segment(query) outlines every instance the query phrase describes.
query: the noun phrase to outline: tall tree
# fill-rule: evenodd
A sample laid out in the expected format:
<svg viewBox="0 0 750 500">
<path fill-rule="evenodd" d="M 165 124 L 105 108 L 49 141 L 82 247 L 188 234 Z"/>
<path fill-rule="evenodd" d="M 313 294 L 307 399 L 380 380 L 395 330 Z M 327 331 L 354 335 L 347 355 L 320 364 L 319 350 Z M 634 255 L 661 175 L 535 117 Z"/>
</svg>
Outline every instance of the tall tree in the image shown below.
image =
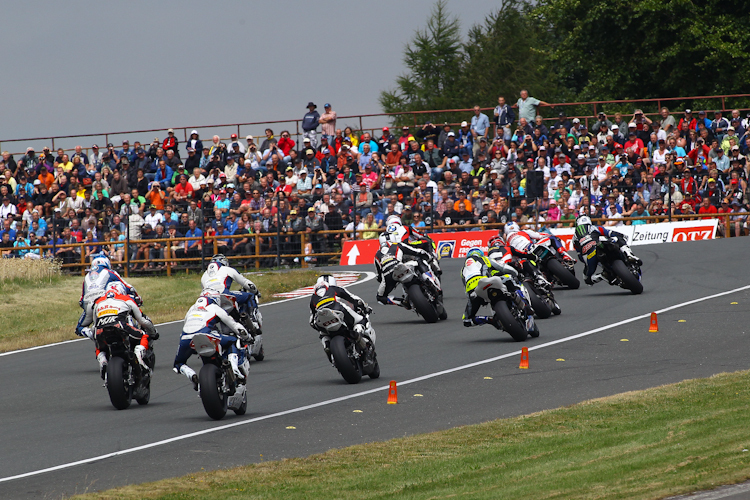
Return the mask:
<svg viewBox="0 0 750 500">
<path fill-rule="evenodd" d="M 541 0 L 536 12 L 539 25 L 551 62 L 559 74 L 566 75 L 564 84 L 582 100 L 595 99 L 617 99 L 743 93 L 750 92 L 750 65 L 746 64 L 750 43 L 750 11 L 746 2 L 738 0 L 610 0 L 603 2 L 596 0 Z"/>
<path fill-rule="evenodd" d="M 435 5 L 424 29 L 417 30 L 411 42 L 406 46 L 403 60 L 408 72 L 398 77 L 395 90 L 381 92 L 379 102 L 386 112 L 408 111 L 451 108 L 457 105 L 460 94 L 459 87 L 463 57 L 459 20 L 447 14 L 447 0 L 440 0 Z"/>
<path fill-rule="evenodd" d="M 521 89 L 528 89 L 531 94 L 549 101 L 552 95 L 557 95 L 556 75 L 549 67 L 546 54 L 536 48 L 540 42 L 535 26 L 529 19 L 527 3 L 517 0 L 503 0 L 498 10 L 488 15 L 483 24 L 474 25 L 469 31 L 468 40 L 464 47 L 466 58 L 462 89 L 464 106 L 479 104 L 484 107 L 495 103 L 498 96 L 505 95 L 507 102 L 513 102 Z"/>
</svg>

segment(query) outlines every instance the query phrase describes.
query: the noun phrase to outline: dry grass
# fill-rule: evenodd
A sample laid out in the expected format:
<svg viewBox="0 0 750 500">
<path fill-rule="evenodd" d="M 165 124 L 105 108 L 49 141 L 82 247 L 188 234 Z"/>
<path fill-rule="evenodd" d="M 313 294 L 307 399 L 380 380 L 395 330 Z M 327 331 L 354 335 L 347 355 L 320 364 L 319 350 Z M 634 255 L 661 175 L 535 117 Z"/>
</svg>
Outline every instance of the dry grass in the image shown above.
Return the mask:
<svg viewBox="0 0 750 500">
<path fill-rule="evenodd" d="M 50 283 L 61 276 L 61 269 L 59 261 L 47 259 L 0 259 L 0 292 L 7 283 L 39 284 Z"/>
<path fill-rule="evenodd" d="M 75 339 L 74 329 L 81 312 L 78 302 L 80 298 L 82 277 L 62 276 L 57 275 L 46 281 L 35 281 L 17 276 L 7 281 L 0 282 L 0 315 L 3 319 L 3 327 L 0 331 L 0 352 L 4 352 L 68 340 Z M 155 323 L 182 320 L 187 310 L 200 292 L 200 273 L 172 277 L 150 277 L 134 278 L 127 280 L 137 289 L 144 301 L 143 309 Z M 263 294 L 263 302 L 279 300 L 271 296 L 275 293 L 286 292 L 314 283 L 321 271 L 306 270 L 286 272 L 267 272 L 246 274 L 259 288 Z M 44 275 L 38 269 L 39 276 Z"/>
</svg>

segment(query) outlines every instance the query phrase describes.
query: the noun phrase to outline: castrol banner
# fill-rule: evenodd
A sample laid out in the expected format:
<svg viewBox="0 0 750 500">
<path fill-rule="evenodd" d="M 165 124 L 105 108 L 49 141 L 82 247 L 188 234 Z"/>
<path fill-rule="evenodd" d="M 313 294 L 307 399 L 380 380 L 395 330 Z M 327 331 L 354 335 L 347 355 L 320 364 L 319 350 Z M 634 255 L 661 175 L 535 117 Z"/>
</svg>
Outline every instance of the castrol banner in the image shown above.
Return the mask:
<svg viewBox="0 0 750 500">
<path fill-rule="evenodd" d="M 718 219 L 710 219 L 635 225 L 608 227 L 607 229 L 621 233 L 626 239 L 629 245 L 641 245 L 715 239 L 718 225 Z M 429 235 L 435 243 L 437 254 L 440 259 L 453 258 L 463 258 L 469 249 L 476 247 L 486 251 L 489 239 L 498 234 L 497 230 L 433 233 Z M 377 238 L 369 240 L 349 241 L 343 243 L 340 265 L 373 264 L 379 245 Z M 573 244 L 574 228 L 569 228 L 551 229 L 552 234 L 559 238 L 567 251 L 574 251 Z"/>
</svg>

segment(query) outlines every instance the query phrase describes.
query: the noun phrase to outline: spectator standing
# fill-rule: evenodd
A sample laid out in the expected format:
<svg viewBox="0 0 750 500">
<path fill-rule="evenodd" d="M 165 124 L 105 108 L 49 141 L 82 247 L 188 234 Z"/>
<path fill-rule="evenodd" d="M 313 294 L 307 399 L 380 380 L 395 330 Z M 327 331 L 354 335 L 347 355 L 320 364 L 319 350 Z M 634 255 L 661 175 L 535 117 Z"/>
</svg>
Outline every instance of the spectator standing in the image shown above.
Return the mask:
<svg viewBox="0 0 750 500">
<path fill-rule="evenodd" d="M 549 103 L 540 100 L 533 97 L 530 97 L 527 90 L 524 89 L 520 91 L 520 96 L 515 107 L 518 107 L 518 118 L 525 118 L 527 122 L 534 123 L 537 112 L 537 107 L 540 105 L 549 106 Z"/>
<path fill-rule="evenodd" d="M 488 135 L 490 127 L 490 123 L 489 119 L 481 110 L 480 106 L 476 105 L 473 107 L 474 115 L 471 120 L 470 130 L 473 136 L 473 152 L 472 156 L 476 158 L 476 153 L 480 143 L 479 139 L 483 137 L 486 139 Z"/>
<path fill-rule="evenodd" d="M 179 158 L 178 146 L 178 142 L 174 134 L 174 130 L 170 128 L 167 132 L 168 132 L 168 136 L 163 142 L 162 147 L 165 152 L 169 151 L 173 151 L 175 156 Z"/>
<path fill-rule="evenodd" d="M 322 137 L 327 139 L 329 145 L 334 143 L 335 135 L 337 113 L 331 109 L 331 103 L 325 103 L 323 115 L 318 119 L 321 126 Z"/>
<path fill-rule="evenodd" d="M 313 148 L 317 147 L 317 129 L 320 119 L 320 114 L 316 111 L 317 107 L 312 101 L 309 101 L 307 107 L 309 111 L 305 114 L 302 120 L 303 137 L 310 139 L 310 142 Z"/>
<path fill-rule="evenodd" d="M 500 96 L 498 99 L 498 104 L 495 108 L 494 112 L 495 120 L 495 138 L 501 137 L 505 142 L 510 142 L 511 136 L 511 126 L 516 117 L 510 106 L 508 106 L 504 97 Z"/>
</svg>

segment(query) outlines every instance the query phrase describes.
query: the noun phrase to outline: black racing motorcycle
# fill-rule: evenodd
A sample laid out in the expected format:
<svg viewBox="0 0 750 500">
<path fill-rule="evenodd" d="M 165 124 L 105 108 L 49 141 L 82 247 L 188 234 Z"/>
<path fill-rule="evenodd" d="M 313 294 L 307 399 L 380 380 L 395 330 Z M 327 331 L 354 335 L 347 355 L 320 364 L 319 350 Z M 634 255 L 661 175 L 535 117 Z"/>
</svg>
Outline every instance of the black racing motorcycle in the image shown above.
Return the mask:
<svg viewBox="0 0 750 500">
<path fill-rule="evenodd" d="M 96 340 L 98 349 L 106 354 L 108 360 L 105 384 L 107 388 L 112 405 L 119 410 L 127 409 L 134 398 L 139 405 L 147 405 L 150 399 L 150 386 L 152 371 L 155 364 L 155 355 L 153 349 L 153 340 L 149 339 L 149 344 L 144 356 L 144 361 L 151 371 L 145 370 L 138 361 L 134 352 L 135 347 L 140 344 L 140 338 L 130 334 L 135 329 L 128 324 L 129 318 L 112 315 L 96 319 Z"/>
<path fill-rule="evenodd" d="M 433 272 L 428 269 L 421 272 L 418 261 L 413 260 L 404 262 L 400 262 L 392 269 L 392 276 L 395 281 L 402 284 L 409 304 L 427 323 L 434 323 L 438 321 L 447 319 L 447 313 L 442 302 L 442 291 L 440 282 Z"/>
<path fill-rule="evenodd" d="M 347 325 L 346 312 L 338 308 L 334 298 L 329 302 L 320 304 L 315 313 L 314 322 L 320 332 L 325 331 L 330 338 L 330 356 L 333 364 L 347 383 L 352 384 L 359 383 L 363 375 L 367 375 L 374 380 L 380 376 L 380 369 L 374 345 L 367 340 L 364 348 L 361 341 L 362 336 Z"/>
<path fill-rule="evenodd" d="M 596 249 L 598 260 L 603 269 L 602 276 L 613 286 L 618 286 L 629 291 L 633 294 L 641 294 L 643 291 L 643 286 L 641 282 L 642 273 L 639 264 L 633 259 L 628 258 L 622 251 L 617 242 L 602 235 L 599 239 Z"/>
<path fill-rule="evenodd" d="M 237 415 L 244 415 L 247 408 L 247 394 L 246 385 L 239 382 L 228 359 L 229 351 L 225 352 L 220 343 L 220 337 L 208 334 L 199 333 L 192 336 L 191 347 L 201 359 L 203 364 L 198 376 L 199 384 L 199 394 L 205 410 L 209 417 L 215 420 L 221 420 L 229 408 Z"/>
<path fill-rule="evenodd" d="M 578 289 L 581 283 L 576 276 L 574 266 L 576 261 L 572 259 L 568 260 L 563 258 L 554 247 L 549 237 L 545 237 L 534 243 L 528 255 L 518 255 L 521 257 L 529 258 L 543 274 L 547 281 L 551 283 L 566 286 L 571 289 Z"/>
</svg>

